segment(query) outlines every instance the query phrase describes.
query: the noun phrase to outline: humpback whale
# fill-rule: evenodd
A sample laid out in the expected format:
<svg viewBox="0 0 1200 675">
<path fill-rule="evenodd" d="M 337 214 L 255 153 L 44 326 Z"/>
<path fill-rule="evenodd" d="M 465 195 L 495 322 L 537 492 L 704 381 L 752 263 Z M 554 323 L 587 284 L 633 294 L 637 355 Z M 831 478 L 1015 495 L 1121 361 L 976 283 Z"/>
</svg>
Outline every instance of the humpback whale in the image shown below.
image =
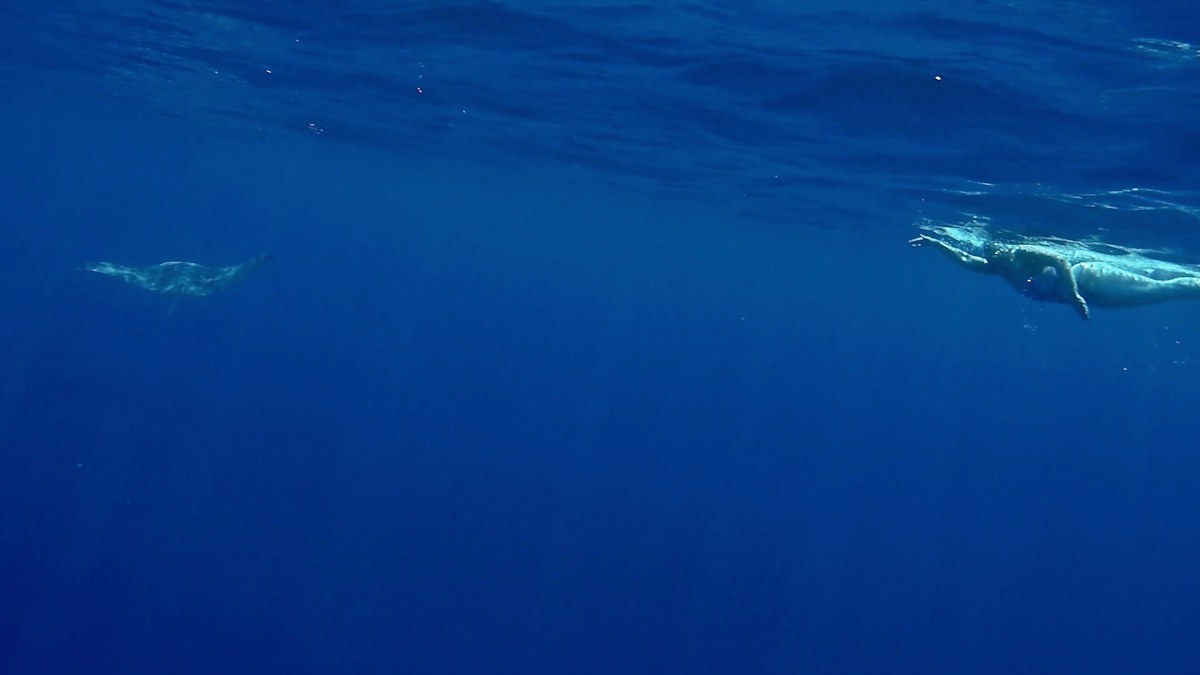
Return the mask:
<svg viewBox="0 0 1200 675">
<path fill-rule="evenodd" d="M 1033 299 L 1070 305 L 1085 320 L 1090 318 L 1090 307 L 1129 307 L 1177 300 L 1200 299 L 1200 267 L 1155 259 L 1148 255 L 1151 251 L 1108 244 L 1088 243 L 1055 237 L 993 236 L 980 224 L 923 226 L 921 234 L 908 242 L 914 246 L 931 245 L 967 269 L 998 275 L 1021 293 Z"/>
<path fill-rule="evenodd" d="M 147 267 L 132 267 L 106 262 L 87 263 L 79 269 L 115 277 L 151 291 L 180 296 L 205 296 L 223 289 L 247 276 L 253 270 L 273 258 L 269 255 L 260 255 L 244 263 L 222 267 L 210 267 L 191 262 L 169 261 Z"/>
</svg>

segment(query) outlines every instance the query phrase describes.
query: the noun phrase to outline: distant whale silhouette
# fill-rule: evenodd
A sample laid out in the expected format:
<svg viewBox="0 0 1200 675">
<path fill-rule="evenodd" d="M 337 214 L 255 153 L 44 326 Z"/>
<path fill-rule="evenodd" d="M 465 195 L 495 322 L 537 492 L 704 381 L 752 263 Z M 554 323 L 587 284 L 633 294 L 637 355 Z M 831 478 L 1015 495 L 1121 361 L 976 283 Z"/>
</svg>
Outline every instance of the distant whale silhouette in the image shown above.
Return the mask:
<svg viewBox="0 0 1200 675">
<path fill-rule="evenodd" d="M 190 262 L 170 261 L 143 268 L 125 266 L 107 262 L 86 263 L 80 269 L 115 277 L 151 291 L 182 296 L 205 296 L 223 289 L 244 278 L 253 270 L 273 258 L 269 255 L 261 255 L 241 264 L 222 267 L 210 267 Z"/>
</svg>

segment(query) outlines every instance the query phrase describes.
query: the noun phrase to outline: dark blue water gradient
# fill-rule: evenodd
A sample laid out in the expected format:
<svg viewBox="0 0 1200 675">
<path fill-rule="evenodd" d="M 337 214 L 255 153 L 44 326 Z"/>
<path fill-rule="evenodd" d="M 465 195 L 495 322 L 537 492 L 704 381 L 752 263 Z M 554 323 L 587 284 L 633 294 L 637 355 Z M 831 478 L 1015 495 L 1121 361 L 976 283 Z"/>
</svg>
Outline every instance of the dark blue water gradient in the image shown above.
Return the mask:
<svg viewBox="0 0 1200 675">
<path fill-rule="evenodd" d="M 928 3 L 792 9 L 788 3 L 657 4 L 59 2 L 0 8 L 0 139 L 5 245 L 0 252 L 0 673 L 651 672 L 1136 672 L 1191 673 L 1199 659 L 1197 381 L 1200 315 L 1188 304 L 1096 313 L 1091 323 L 906 246 L 916 220 L 977 214 L 1009 229 L 1168 247 L 1194 261 L 1196 40 L 1186 11 L 1144 4 Z M 265 252 L 276 261 L 222 294 L 179 302 L 74 270 L 84 260 L 237 262 Z"/>
</svg>

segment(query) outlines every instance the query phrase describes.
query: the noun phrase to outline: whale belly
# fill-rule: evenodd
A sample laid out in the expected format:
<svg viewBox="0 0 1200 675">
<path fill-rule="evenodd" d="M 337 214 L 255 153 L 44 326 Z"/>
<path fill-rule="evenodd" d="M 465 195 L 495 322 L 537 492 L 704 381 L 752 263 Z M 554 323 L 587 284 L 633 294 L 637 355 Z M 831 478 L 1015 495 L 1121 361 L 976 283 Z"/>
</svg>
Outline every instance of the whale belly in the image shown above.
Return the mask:
<svg viewBox="0 0 1200 675">
<path fill-rule="evenodd" d="M 1104 262 L 1086 262 L 1077 264 L 1072 267 L 1081 294 L 1089 304 L 1097 306 L 1122 307 L 1133 306 L 1183 299 L 1200 299 L 1200 277 L 1182 276 L 1169 279 L 1157 279 L 1148 274 L 1142 274 Z"/>
</svg>

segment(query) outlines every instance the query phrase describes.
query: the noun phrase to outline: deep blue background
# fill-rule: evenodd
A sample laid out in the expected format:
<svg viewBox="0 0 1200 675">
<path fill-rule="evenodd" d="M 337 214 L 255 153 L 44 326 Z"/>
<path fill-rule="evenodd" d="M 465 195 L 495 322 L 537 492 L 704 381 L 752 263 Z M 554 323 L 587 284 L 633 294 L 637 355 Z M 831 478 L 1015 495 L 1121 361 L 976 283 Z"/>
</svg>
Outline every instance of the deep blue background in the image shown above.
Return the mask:
<svg viewBox="0 0 1200 675">
<path fill-rule="evenodd" d="M 1195 260 L 1196 150 L 1197 48 L 1144 40 L 1188 40 L 1188 12 L 1079 3 L 919 5 L 805 13 L 765 4 L 561 9 L 504 5 L 306 5 L 282 15 L 272 3 L 190 5 L 132 2 L 6 10 L 1 151 L 0 372 L 0 673 L 423 672 L 601 673 L 984 672 L 1196 672 L 1200 661 L 1200 416 L 1196 416 L 1200 313 L 1190 304 L 1097 313 L 1087 325 L 1064 307 L 1038 305 L 904 243 L 920 218 L 988 217 L 1001 227 L 1173 247 L 1175 256 Z M 276 261 L 222 294 L 179 302 L 74 269 L 87 259 L 146 264 L 174 258 L 229 265 L 264 252 Z M 292 34 L 313 51 L 280 55 Z"/>
</svg>

